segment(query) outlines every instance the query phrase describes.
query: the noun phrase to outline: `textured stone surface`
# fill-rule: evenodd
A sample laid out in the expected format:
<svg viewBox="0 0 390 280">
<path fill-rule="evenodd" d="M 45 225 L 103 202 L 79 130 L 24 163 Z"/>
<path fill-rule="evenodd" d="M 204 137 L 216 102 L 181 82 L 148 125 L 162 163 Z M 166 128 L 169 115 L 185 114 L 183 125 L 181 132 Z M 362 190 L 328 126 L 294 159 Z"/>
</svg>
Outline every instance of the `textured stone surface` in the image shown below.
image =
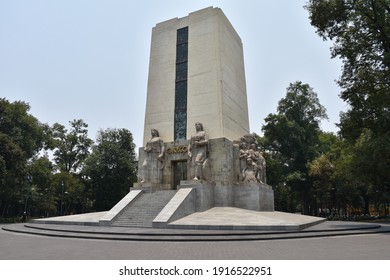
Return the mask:
<svg viewBox="0 0 390 280">
<path fill-rule="evenodd" d="M 189 181 L 181 181 L 180 185 L 180 189 L 190 188 L 194 190 L 195 211 L 204 211 L 214 207 L 214 186 L 216 185 L 211 182 L 199 180 L 200 181 L 187 180 Z"/>
<path fill-rule="evenodd" d="M 274 211 L 274 199 L 273 194 L 274 194 L 273 190 L 269 188 L 269 186 L 263 184 L 257 183 L 242 183 L 238 184 L 233 188 L 234 192 L 234 206 L 237 207 L 251 210 L 260 211 Z"/>
<path fill-rule="evenodd" d="M 210 181 L 218 184 L 229 185 L 238 180 L 238 175 L 236 171 L 236 163 L 235 156 L 237 156 L 237 148 L 233 143 L 233 142 L 226 138 L 209 139 L 209 150 L 207 162 L 205 165 L 205 172 Z M 187 162 L 188 158 L 187 149 L 184 148 L 189 146 L 189 141 L 185 140 L 182 141 L 165 143 L 165 153 L 162 184 L 160 186 L 147 183 L 139 183 L 134 186 L 138 187 L 147 186 L 152 186 L 153 188 L 168 189 L 177 189 L 177 186 L 173 185 L 172 181 L 173 177 L 173 170 L 174 162 L 182 161 L 183 162 Z M 142 147 L 139 150 L 139 169 L 142 168 L 142 163 L 146 155 Z M 190 165 L 187 163 L 187 177 L 188 179 L 192 177 Z M 175 153 L 168 151 L 176 151 Z"/>
</svg>

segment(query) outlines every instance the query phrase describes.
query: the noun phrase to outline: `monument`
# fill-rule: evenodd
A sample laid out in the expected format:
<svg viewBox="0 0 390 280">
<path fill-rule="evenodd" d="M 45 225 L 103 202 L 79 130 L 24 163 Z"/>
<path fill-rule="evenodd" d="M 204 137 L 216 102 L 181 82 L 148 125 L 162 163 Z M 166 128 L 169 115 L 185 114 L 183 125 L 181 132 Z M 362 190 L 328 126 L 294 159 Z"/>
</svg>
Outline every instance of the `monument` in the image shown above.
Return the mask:
<svg viewBox="0 0 390 280">
<path fill-rule="evenodd" d="M 220 9 L 210 7 L 190 14 L 185 17 L 172 19 L 158 24 L 153 28 L 152 35 L 144 133 L 144 147 L 139 148 L 138 180 L 128 194 L 109 211 L 102 213 L 93 213 L 95 221 L 87 221 L 88 225 L 169 228 L 204 229 L 299 230 L 323 220 L 317 218 L 274 211 L 274 192 L 266 181 L 266 163 L 254 135 L 249 133 L 248 111 L 242 45 L 240 38 L 228 20 Z M 91 216 L 42 219 L 38 222 L 84 223 Z"/>
<path fill-rule="evenodd" d="M 266 184 L 266 165 L 254 136 L 249 133 L 248 111 L 242 41 L 228 20 L 220 9 L 210 7 L 190 14 L 185 17 L 172 19 L 158 24 L 153 28 L 152 35 L 144 133 L 144 147 L 139 148 L 139 180 L 134 186 L 133 191 L 153 192 L 167 190 L 173 190 L 177 192 L 170 202 L 170 208 L 174 213 L 165 220 L 160 217 L 168 217 L 164 210 L 155 218 L 154 226 L 166 227 L 169 222 L 197 211 L 203 211 L 215 207 L 236 207 L 258 211 L 274 211 L 273 189 Z M 171 201 L 176 201 L 174 206 Z"/>
</svg>

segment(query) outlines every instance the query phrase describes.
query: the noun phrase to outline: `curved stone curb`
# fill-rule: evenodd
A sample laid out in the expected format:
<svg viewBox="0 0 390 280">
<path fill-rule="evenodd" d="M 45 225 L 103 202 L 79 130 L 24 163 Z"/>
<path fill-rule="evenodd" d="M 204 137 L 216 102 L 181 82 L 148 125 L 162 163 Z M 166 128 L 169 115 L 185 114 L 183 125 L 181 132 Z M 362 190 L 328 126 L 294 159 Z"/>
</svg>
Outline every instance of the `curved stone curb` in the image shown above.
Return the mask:
<svg viewBox="0 0 390 280">
<path fill-rule="evenodd" d="M 390 233 L 390 226 L 385 226 L 369 224 L 365 225 L 359 224 L 352 228 L 348 227 L 334 229 L 330 228 L 324 228 L 317 230 L 310 230 L 295 232 L 264 232 L 232 231 L 207 231 L 201 230 L 197 231 L 163 230 L 156 230 L 137 228 L 127 229 L 119 228 L 89 227 L 77 226 L 54 226 L 46 225 L 38 226 L 27 224 L 14 224 L 1 227 L 3 230 L 11 232 L 38 235 L 51 237 L 93 239 L 104 240 L 129 241 L 146 241 L 169 242 L 216 242 L 223 241 L 227 242 L 238 241 L 252 241 L 271 240 L 294 239 L 311 238 L 341 236 L 352 235 Z"/>
</svg>

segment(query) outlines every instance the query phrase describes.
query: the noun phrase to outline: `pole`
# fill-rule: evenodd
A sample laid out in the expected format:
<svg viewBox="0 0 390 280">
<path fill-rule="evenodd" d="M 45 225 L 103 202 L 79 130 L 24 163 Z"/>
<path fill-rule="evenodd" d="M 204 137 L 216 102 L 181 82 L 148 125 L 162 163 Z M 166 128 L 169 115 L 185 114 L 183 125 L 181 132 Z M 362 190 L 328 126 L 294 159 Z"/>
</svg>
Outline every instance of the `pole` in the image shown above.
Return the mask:
<svg viewBox="0 0 390 280">
<path fill-rule="evenodd" d="M 63 204 L 64 188 L 64 183 L 65 182 L 61 181 L 61 198 L 60 213 L 61 217 L 63 214 Z"/>
</svg>

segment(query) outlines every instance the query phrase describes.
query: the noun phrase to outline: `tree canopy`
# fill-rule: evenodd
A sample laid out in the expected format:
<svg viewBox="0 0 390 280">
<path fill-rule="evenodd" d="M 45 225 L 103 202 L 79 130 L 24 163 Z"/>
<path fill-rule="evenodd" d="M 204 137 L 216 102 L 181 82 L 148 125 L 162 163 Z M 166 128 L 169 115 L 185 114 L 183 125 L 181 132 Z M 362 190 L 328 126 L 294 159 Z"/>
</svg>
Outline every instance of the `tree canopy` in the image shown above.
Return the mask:
<svg viewBox="0 0 390 280">
<path fill-rule="evenodd" d="M 52 128 L 52 134 L 54 145 L 54 159 L 58 167 L 61 171 L 70 172 L 78 172 L 82 166 L 83 162 L 88 156 L 90 152 L 89 150 L 93 142 L 88 136 L 88 124 L 83 121 L 84 120 L 78 119 L 80 120 L 74 120 L 70 122 L 71 128 L 69 132 L 62 124 L 55 123 Z"/>
<path fill-rule="evenodd" d="M 330 0 L 326 1 L 310 0 L 306 6 L 310 16 L 311 24 L 316 28 L 318 35 L 325 40 L 333 41 L 332 57 L 340 57 L 343 62 L 342 74 L 338 82 L 342 90 L 340 97 L 349 104 L 349 110 L 341 114 L 340 125 L 340 135 L 351 145 L 347 149 L 354 160 L 350 161 L 353 177 L 359 180 L 360 184 L 378 187 L 383 194 L 389 191 L 390 185 L 390 136 L 390 0 Z"/>
<path fill-rule="evenodd" d="M 29 114 L 30 107 L 26 102 L 18 101 L 12 103 L 3 98 L 0 98 L 0 212 L 1 215 L 13 215 L 17 214 L 17 201 L 22 200 L 26 192 L 27 178 L 27 162 L 34 154 L 43 148 L 47 139 L 44 133 L 47 127 L 39 122 L 35 117 Z"/>
<path fill-rule="evenodd" d="M 91 186 L 93 190 L 95 200 L 94 203 L 94 208 L 98 210 L 107 210 L 114 206 L 118 201 L 126 195 L 132 185 L 137 179 L 137 163 L 134 149 L 135 149 L 131 132 L 126 129 L 109 129 L 99 131 L 96 145 L 93 146 L 92 153 L 85 162 L 85 167 L 82 172 Z"/>
<path fill-rule="evenodd" d="M 307 204 L 308 200 L 306 196 L 311 184 L 310 179 L 308 175 L 307 164 L 317 156 L 320 142 L 319 137 L 320 130 L 319 125 L 320 121 L 327 117 L 325 109 L 320 103 L 317 95 L 309 85 L 301 82 L 295 82 L 287 88 L 286 97 L 280 100 L 277 109 L 277 114 L 269 114 L 265 119 L 265 124 L 262 129 L 264 133 L 264 144 L 266 149 L 270 151 L 272 157 L 279 157 L 280 162 L 283 166 L 278 168 L 283 171 L 279 180 L 289 185 L 301 194 L 303 211 L 307 212 Z"/>
<path fill-rule="evenodd" d="M 30 108 L 28 104 L 22 101 L 10 102 L 4 98 L 0 98 L 0 217 L 15 217 L 26 211 L 28 215 L 41 216 L 48 216 L 75 213 L 80 213 L 90 210 L 107 210 L 120 200 L 129 190 L 132 183 L 136 181 L 136 157 L 132 134 L 127 129 L 109 129 L 105 131 L 100 131 L 95 146 L 93 140 L 88 137 L 88 124 L 81 119 L 69 121 L 70 129 L 56 122 L 53 126 L 41 123 L 29 113 Z M 48 149 L 53 151 L 51 157 L 42 149 Z"/>
</svg>

